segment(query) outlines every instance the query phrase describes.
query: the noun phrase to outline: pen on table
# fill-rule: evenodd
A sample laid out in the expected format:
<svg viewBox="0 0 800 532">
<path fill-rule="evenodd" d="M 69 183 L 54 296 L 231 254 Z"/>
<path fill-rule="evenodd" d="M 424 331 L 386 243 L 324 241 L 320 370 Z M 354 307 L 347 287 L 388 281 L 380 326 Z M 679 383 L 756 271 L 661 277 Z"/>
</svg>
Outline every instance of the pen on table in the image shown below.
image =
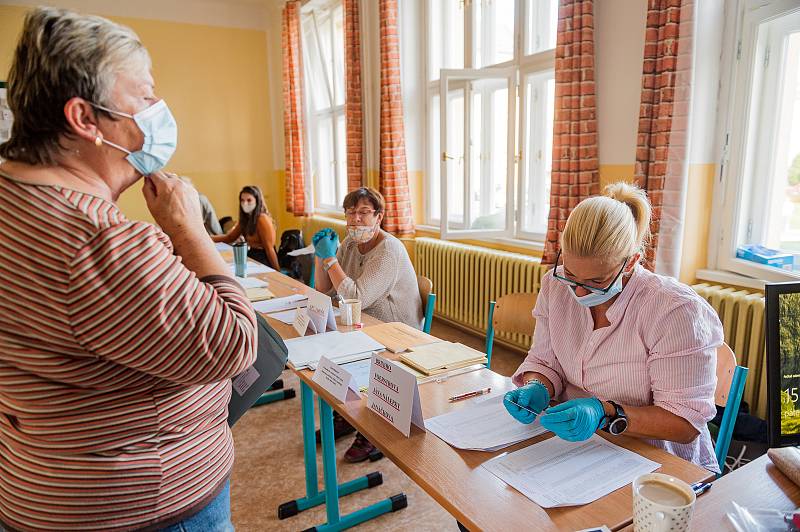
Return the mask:
<svg viewBox="0 0 800 532">
<path fill-rule="evenodd" d="M 696 496 L 698 496 L 704 493 L 709 490 L 712 486 L 712 482 L 704 482 L 700 481 L 690 485 Z"/>
<path fill-rule="evenodd" d="M 488 388 L 473 391 L 453 396 L 449 398 L 449 402 L 454 402 L 486 394 L 491 392 L 491 387 L 486 387 Z"/>
</svg>

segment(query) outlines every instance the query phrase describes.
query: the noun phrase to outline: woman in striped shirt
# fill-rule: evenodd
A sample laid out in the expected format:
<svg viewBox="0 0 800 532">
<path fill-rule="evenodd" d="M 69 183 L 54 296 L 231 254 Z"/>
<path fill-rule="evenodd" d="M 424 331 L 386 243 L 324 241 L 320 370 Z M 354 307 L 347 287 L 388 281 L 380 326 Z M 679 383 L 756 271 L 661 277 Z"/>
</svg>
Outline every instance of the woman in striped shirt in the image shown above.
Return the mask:
<svg viewBox="0 0 800 532">
<path fill-rule="evenodd" d="M 167 106 L 155 96 L 148 54 L 133 32 L 108 20 L 42 7 L 27 14 L 10 73 L 7 98 L 15 117 L 11 138 L 0 148 L 0 243 L 0 530 L 130 530 L 134 529 L 231 530 L 228 480 L 233 461 L 233 441 L 226 421 L 231 378 L 255 362 L 255 313 L 205 232 L 196 191 L 179 180 L 158 172 L 174 151 L 178 132 Z M 143 196 L 158 226 L 126 219 L 115 204 L 118 196 L 144 176 Z"/>
<path fill-rule="evenodd" d="M 607 188 L 605 197 L 592 197 L 578 204 L 570 215 L 562 235 L 562 263 L 544 277 L 533 315 L 537 320 L 532 349 L 512 378 L 519 388 L 507 394 L 504 403 L 510 414 L 523 423 L 532 423 L 540 413 L 541 425 L 568 441 L 587 440 L 597 429 L 637 437 L 712 471 L 719 471 L 706 423 L 715 416 L 716 350 L 723 342 L 722 326 L 714 310 L 688 286 L 644 269 L 639 264 L 650 223 L 650 205 L 643 191 L 621 182 Z M 548 408 L 551 398 L 565 402 Z"/>
</svg>

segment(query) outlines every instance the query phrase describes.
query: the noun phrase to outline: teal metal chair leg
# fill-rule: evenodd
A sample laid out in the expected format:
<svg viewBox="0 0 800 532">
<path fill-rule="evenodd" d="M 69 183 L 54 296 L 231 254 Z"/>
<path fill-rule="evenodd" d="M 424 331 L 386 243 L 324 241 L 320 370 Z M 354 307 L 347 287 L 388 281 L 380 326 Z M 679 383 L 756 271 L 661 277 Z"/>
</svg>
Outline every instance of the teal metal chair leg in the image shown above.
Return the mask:
<svg viewBox="0 0 800 532">
<path fill-rule="evenodd" d="M 310 272 L 309 287 L 311 288 L 315 288 L 315 266 L 316 262 L 314 257 L 312 257 L 311 274 Z"/>
<path fill-rule="evenodd" d="M 318 532 L 330 532 L 342 530 L 352 527 L 386 513 L 399 510 L 407 506 L 407 500 L 404 494 L 399 494 L 343 516 L 340 515 L 339 506 L 340 489 L 337 482 L 335 447 L 333 427 L 332 409 L 323 399 L 319 397 L 321 435 L 323 454 L 323 465 L 326 505 L 327 523 L 306 530 L 305 532 L 313 531 Z"/>
<path fill-rule="evenodd" d="M 493 316 L 495 308 L 496 302 L 491 300 L 489 303 L 489 309 L 487 330 L 486 337 L 486 345 L 485 349 L 487 358 L 486 368 L 490 368 L 493 348 L 494 333 L 493 320 Z"/>
<path fill-rule="evenodd" d="M 715 447 L 715 453 L 721 473 L 716 476 L 719 478 L 724 473 L 725 461 L 729 448 L 732 435 L 745 385 L 748 372 L 748 368 L 740 366 L 736 366 L 731 383 L 730 389 L 726 403 L 724 413 L 720 424 Z"/>
<path fill-rule="evenodd" d="M 294 516 L 303 511 L 325 503 L 326 494 L 320 491 L 318 486 L 316 442 L 314 416 L 314 400 L 313 391 L 306 383 L 301 381 L 301 400 L 303 447 L 305 470 L 306 496 L 299 499 L 292 500 L 279 505 L 278 514 L 279 520 Z M 377 486 L 382 484 L 383 480 L 380 472 L 372 472 L 366 475 L 338 485 L 339 497 L 348 495 L 360 490 Z"/>
<path fill-rule="evenodd" d="M 434 309 L 436 298 L 436 294 L 432 293 L 428 295 L 424 317 L 423 333 L 430 333 L 434 311 Z"/>
</svg>

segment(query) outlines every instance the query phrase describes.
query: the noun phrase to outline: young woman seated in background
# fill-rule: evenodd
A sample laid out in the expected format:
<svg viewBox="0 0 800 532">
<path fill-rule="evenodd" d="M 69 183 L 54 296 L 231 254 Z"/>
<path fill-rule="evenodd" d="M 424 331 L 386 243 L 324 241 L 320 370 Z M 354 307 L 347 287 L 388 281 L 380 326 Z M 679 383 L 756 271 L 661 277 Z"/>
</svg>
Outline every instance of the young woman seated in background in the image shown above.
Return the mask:
<svg viewBox="0 0 800 532">
<path fill-rule="evenodd" d="M 266 206 L 262 193 L 257 185 L 244 186 L 239 195 L 240 206 L 238 223 L 227 233 L 222 235 L 212 235 L 213 241 L 233 244 L 243 235 L 248 245 L 248 256 L 279 271 L 278 257 L 275 250 L 276 232 L 275 226 Z"/>
</svg>

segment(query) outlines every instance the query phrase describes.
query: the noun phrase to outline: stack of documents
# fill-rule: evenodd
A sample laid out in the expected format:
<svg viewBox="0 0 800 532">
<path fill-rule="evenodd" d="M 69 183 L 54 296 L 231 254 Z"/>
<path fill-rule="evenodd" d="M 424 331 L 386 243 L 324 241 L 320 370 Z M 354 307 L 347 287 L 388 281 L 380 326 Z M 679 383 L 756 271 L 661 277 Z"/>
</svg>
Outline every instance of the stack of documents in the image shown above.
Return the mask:
<svg viewBox="0 0 800 532">
<path fill-rule="evenodd" d="M 279 312 L 307 306 L 308 299 L 307 296 L 300 294 L 294 294 L 289 296 L 271 299 L 267 301 L 262 301 L 254 304 L 253 307 L 257 312 L 264 314 L 274 312 Z"/>
<path fill-rule="evenodd" d="M 243 277 L 233 277 L 236 281 L 241 287 L 245 289 L 254 288 L 264 288 L 268 286 L 268 282 L 259 278 L 251 277 L 241 278 Z"/>
<path fill-rule="evenodd" d="M 261 263 L 255 261 L 249 260 L 247 264 L 246 274 L 251 275 L 274 272 L 277 271 L 268 266 Z M 235 264 L 232 262 L 228 264 L 230 269 L 231 275 L 235 275 Z"/>
<path fill-rule="evenodd" d="M 460 409 L 425 420 L 425 425 L 427 429 L 452 446 L 461 449 L 488 451 L 495 451 L 547 432 L 537 421 L 527 425 L 518 422 L 507 412 L 503 404 L 503 395 L 496 395 L 488 398 L 482 398 L 476 402 Z"/>
<path fill-rule="evenodd" d="M 386 349 L 394 353 L 400 353 L 414 347 L 439 342 L 441 342 L 441 340 L 401 322 L 391 322 L 364 328 L 363 332 L 386 346 Z"/>
<path fill-rule="evenodd" d="M 338 363 L 365 359 L 371 357 L 373 351 L 383 351 L 386 347 L 360 331 L 342 333 L 338 331 L 333 331 L 285 340 L 285 343 L 289 350 L 288 359 L 296 369 L 316 366 L 322 356 Z"/>
<path fill-rule="evenodd" d="M 401 355 L 400 360 L 425 375 L 435 375 L 479 363 L 486 363 L 487 359 L 484 353 L 459 343 L 445 342 L 439 342 L 422 346 L 414 347 L 411 352 Z"/>
<path fill-rule="evenodd" d="M 249 300 L 252 302 L 275 298 L 274 294 L 268 289 L 268 283 L 261 279 L 253 277 L 242 278 L 240 277 L 234 277 L 238 284 L 243 287 Z"/>
<path fill-rule="evenodd" d="M 245 291 L 246 295 L 251 302 L 254 302 L 266 300 L 274 298 L 275 296 L 268 288 L 264 287 L 255 287 L 253 288 L 247 288 Z"/>
<path fill-rule="evenodd" d="M 594 434 L 590 439 L 582 442 L 571 442 L 555 437 L 509 454 L 504 454 L 482 464 L 486 469 L 543 508 L 579 505 L 590 503 L 632 482 L 638 476 L 655 471 L 660 465 L 633 452 L 613 444 Z"/>
</svg>

